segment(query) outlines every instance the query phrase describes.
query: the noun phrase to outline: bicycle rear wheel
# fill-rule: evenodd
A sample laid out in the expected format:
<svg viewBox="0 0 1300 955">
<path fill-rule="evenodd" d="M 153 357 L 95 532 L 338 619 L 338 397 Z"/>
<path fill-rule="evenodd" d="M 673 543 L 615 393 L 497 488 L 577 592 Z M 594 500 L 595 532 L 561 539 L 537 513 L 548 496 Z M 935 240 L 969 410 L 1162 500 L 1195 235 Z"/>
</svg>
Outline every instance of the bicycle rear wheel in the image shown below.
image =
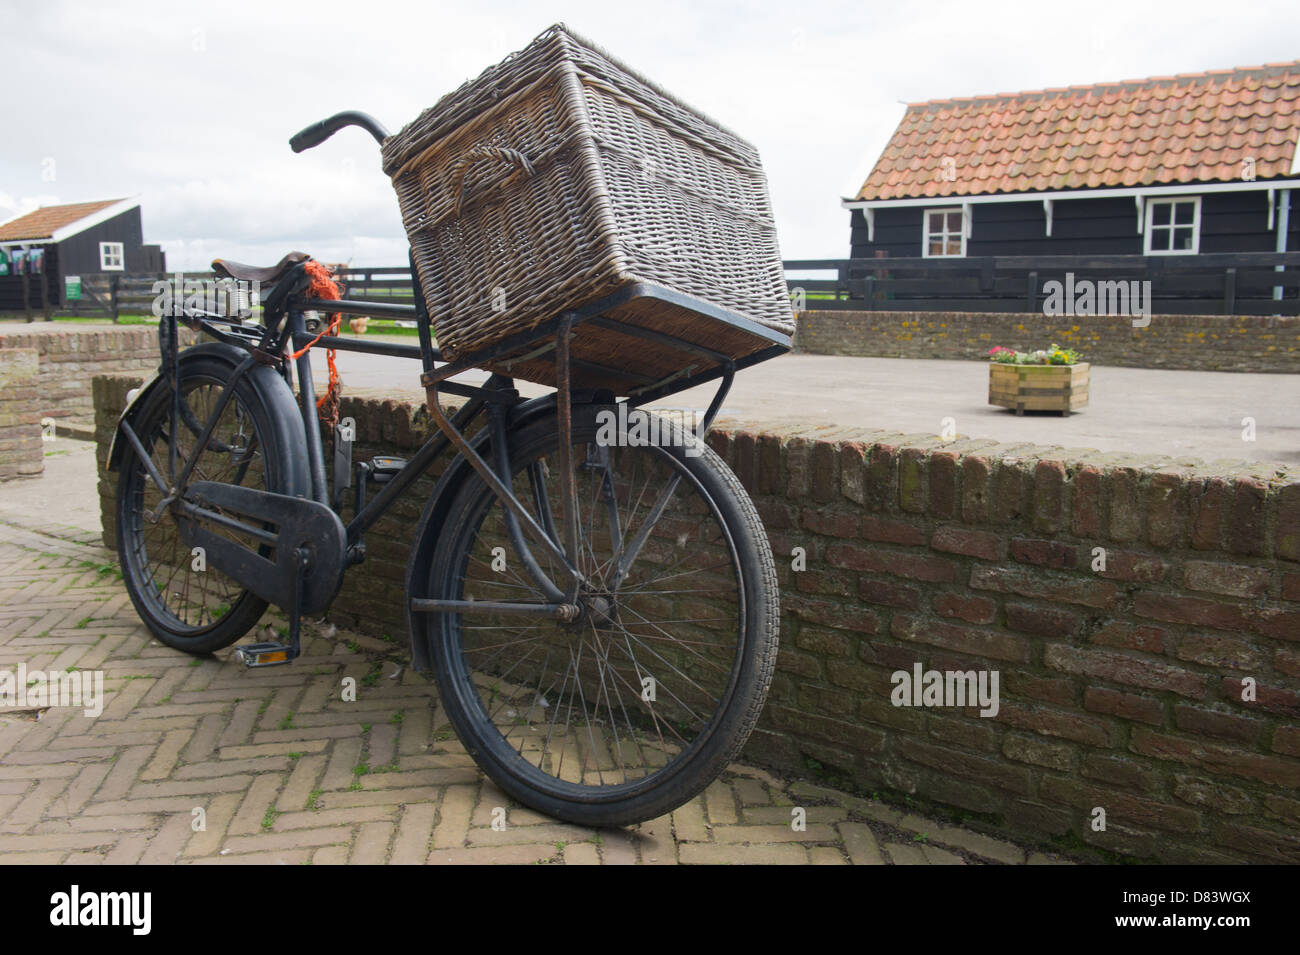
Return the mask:
<svg viewBox="0 0 1300 955">
<path fill-rule="evenodd" d="M 614 443 L 599 437 L 598 408 L 575 408 L 573 458 L 578 486 L 579 568 L 590 583 L 579 593 L 580 616 L 571 622 L 507 611 L 433 615 L 434 668 L 444 706 L 463 743 L 486 773 L 519 802 L 559 818 L 589 825 L 625 825 L 662 815 L 698 794 L 737 756 L 759 716 L 776 662 L 779 618 L 777 582 L 770 546 L 751 500 L 720 458 L 702 444 L 684 445 L 680 431 L 639 411 L 628 416 Z M 444 523 L 442 542 L 432 564 L 428 594 L 441 599 L 539 603 L 547 600 L 510 547 L 502 506 L 475 474 L 459 491 Z M 562 536 L 555 420 L 548 418 L 510 436 L 510 457 L 515 493 L 558 541 Z M 561 579 L 538 548 L 533 551 L 554 582 Z M 638 429 L 659 442 L 634 447 Z"/>
</svg>

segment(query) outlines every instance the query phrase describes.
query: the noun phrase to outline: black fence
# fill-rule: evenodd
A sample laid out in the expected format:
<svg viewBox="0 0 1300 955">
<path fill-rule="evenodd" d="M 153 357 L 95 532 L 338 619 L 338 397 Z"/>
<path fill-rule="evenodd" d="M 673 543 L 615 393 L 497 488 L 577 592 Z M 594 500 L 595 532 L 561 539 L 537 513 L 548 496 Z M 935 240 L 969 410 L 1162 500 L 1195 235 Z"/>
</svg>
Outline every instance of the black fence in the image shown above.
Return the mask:
<svg viewBox="0 0 1300 955">
<path fill-rule="evenodd" d="M 1130 314 L 1148 309 L 1150 314 L 1300 315 L 1300 252 L 1280 253 L 1234 253 L 1175 256 L 1114 255 L 1110 256 L 1009 256 L 950 258 L 887 258 L 828 260 L 786 260 L 786 272 L 821 272 L 828 277 L 815 279 L 787 278 L 797 308 L 912 311 L 997 312 L 1041 312 L 1046 308 L 1063 308 L 1062 314 Z"/>
<path fill-rule="evenodd" d="M 1189 314 L 1300 315 L 1300 252 L 1281 253 L 1231 253 L 1188 256 L 1008 256 L 941 259 L 895 258 L 784 261 L 795 310 L 830 309 L 935 312 L 1041 312 L 1058 308 L 1057 314 Z M 29 312 L 109 316 L 151 314 L 158 282 L 173 280 L 175 273 L 121 274 L 83 276 L 81 299 L 54 303 L 45 299 L 41 282 L 32 281 Z M 348 298 L 412 304 L 410 267 L 337 267 L 337 275 Z M 213 279 L 212 273 L 186 273 L 185 279 Z M 790 273 L 820 272 L 824 278 L 790 277 Z"/>
</svg>

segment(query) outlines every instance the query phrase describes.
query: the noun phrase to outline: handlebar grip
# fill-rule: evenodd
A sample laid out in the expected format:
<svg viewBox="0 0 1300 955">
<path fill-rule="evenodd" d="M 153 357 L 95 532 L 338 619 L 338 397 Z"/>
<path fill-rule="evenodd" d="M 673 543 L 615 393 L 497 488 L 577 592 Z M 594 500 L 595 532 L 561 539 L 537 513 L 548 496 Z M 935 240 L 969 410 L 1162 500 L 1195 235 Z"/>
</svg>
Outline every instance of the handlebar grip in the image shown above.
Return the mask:
<svg viewBox="0 0 1300 955">
<path fill-rule="evenodd" d="M 344 111 L 310 125 L 291 137 L 288 144 L 296 154 L 319 145 L 339 130 L 348 126 L 360 126 L 368 132 L 381 144 L 389 134 L 385 127 L 368 114 L 357 111 Z"/>
</svg>

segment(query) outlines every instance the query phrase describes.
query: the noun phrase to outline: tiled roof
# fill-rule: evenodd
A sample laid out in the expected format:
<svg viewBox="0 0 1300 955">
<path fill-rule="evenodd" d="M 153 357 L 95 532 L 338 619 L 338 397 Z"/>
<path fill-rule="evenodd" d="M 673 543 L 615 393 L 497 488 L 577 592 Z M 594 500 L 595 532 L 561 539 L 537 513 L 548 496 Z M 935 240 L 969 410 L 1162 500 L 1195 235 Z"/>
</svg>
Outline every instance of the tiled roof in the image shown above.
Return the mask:
<svg viewBox="0 0 1300 955">
<path fill-rule="evenodd" d="M 1289 175 L 1300 132 L 1300 61 L 1263 66 L 1055 89 L 910 104 L 892 138 L 856 198 L 874 200 L 1241 180 L 1245 158 L 1254 157 L 1257 180 Z"/>
<path fill-rule="evenodd" d="M 122 201 L 121 199 L 108 200 L 43 207 L 15 219 L 0 226 L 0 241 L 51 238 L 55 231 Z"/>
</svg>

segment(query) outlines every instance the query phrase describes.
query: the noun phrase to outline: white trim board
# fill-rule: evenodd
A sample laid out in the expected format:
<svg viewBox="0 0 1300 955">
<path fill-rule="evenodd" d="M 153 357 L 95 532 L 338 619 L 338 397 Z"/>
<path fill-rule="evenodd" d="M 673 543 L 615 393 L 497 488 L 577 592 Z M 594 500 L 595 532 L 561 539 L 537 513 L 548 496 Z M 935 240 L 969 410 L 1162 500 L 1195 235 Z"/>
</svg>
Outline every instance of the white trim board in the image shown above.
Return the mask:
<svg viewBox="0 0 1300 955">
<path fill-rule="evenodd" d="M 841 199 L 841 207 L 851 209 L 901 208 L 959 203 L 971 204 L 1021 202 L 1041 202 L 1045 200 L 1073 200 L 1109 198 L 1164 196 L 1226 192 L 1279 190 L 1300 187 L 1300 181 L 1272 179 L 1247 182 L 1219 183 L 1189 183 L 1172 185 L 1035 192 L 937 196 L 914 198 L 877 200 Z"/>
</svg>

